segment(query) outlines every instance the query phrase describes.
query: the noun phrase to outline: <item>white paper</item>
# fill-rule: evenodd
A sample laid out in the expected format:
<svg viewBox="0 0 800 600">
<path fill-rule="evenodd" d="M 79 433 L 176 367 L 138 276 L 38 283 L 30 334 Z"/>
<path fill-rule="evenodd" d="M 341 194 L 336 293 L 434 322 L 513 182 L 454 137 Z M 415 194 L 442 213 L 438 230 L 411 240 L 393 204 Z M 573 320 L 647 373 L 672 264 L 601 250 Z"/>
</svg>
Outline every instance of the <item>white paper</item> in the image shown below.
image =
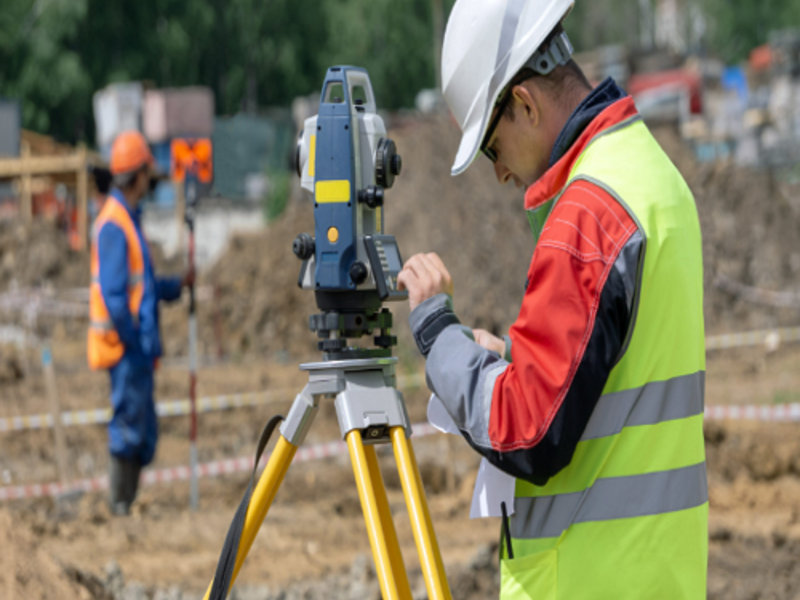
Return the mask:
<svg viewBox="0 0 800 600">
<path fill-rule="evenodd" d="M 495 467 L 484 457 L 480 464 L 473 495 L 470 513 L 470 518 L 501 517 L 500 504 L 504 501 L 509 515 L 513 514 L 514 506 L 515 479 Z M 429 423 L 438 430 L 444 433 L 460 435 L 460 432 L 441 401 L 437 396 L 432 395 L 429 401 L 427 413 Z"/>
</svg>

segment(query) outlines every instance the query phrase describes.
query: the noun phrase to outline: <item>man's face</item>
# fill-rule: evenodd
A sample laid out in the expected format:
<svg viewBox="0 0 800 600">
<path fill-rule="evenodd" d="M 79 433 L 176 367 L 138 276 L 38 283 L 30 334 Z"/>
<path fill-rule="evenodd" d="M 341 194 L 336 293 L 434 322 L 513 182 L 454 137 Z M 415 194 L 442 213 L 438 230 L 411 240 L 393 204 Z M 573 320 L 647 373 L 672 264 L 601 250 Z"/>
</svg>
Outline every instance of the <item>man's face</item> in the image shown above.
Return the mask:
<svg viewBox="0 0 800 600">
<path fill-rule="evenodd" d="M 549 161 L 549 155 L 552 144 L 548 144 L 547 128 L 543 127 L 541 110 L 526 87 L 520 86 L 514 87 L 510 101 L 510 109 L 513 113 L 513 119 L 507 114 L 501 116 L 486 146 L 491 151 L 486 154 L 496 158 L 493 162 L 498 182 L 502 184 L 513 181 L 517 187 L 528 187 L 541 177 L 547 169 Z M 501 105 L 494 111 L 503 110 Z"/>
<path fill-rule="evenodd" d="M 145 167 L 141 169 L 137 176 L 135 189 L 137 198 L 140 200 L 146 196 L 149 191 L 150 186 L 151 170 L 148 164 Z"/>
</svg>

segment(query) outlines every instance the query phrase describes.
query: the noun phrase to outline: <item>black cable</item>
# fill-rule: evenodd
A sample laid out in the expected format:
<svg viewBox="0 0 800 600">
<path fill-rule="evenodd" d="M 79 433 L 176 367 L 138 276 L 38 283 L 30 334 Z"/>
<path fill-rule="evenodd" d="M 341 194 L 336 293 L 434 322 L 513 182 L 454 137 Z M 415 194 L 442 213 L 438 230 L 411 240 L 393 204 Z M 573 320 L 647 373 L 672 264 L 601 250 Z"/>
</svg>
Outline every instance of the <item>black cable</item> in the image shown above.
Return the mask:
<svg viewBox="0 0 800 600">
<path fill-rule="evenodd" d="M 277 415 L 269 420 L 261 434 L 259 440 L 252 473 L 249 485 L 236 511 L 225 539 L 216 570 L 210 594 L 208 600 L 226 600 L 236 561 L 241 536 L 255 481 L 256 473 L 261 456 L 278 424 L 283 420 L 283 416 Z"/>
<path fill-rule="evenodd" d="M 505 541 L 506 546 L 507 558 L 512 559 L 514 558 L 509 525 L 509 519 L 507 514 L 506 503 L 501 501 L 502 526 L 503 528 L 503 537 Z"/>
</svg>

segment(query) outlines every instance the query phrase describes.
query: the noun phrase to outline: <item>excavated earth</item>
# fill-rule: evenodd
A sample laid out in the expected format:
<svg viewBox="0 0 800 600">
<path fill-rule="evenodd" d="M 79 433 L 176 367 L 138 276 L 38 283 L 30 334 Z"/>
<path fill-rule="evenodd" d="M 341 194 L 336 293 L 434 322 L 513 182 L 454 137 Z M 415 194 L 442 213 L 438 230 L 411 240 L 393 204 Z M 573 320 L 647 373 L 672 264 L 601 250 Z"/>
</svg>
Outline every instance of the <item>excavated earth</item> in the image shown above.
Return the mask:
<svg viewBox="0 0 800 600">
<path fill-rule="evenodd" d="M 160 484 L 144 488 L 132 516 L 121 519 L 110 516 L 102 493 L 9 502 L 0 507 L 0 598 L 71 598 L 127 600 L 199 598 L 212 574 L 227 526 L 248 480 L 245 473 L 201 480 L 199 511 L 188 511 L 188 484 Z M 314 299 L 296 287 L 299 263 L 290 251 L 295 235 L 313 228 L 310 203 L 298 192 L 284 215 L 260 234 L 235 237 L 226 254 L 201 278 L 210 293 L 200 301 L 200 396 L 266 390 L 276 392 L 279 400 L 268 406 L 202 414 L 199 421 L 199 457 L 206 461 L 252 454 L 261 427 L 274 412 L 284 413 L 305 380 L 296 363 L 316 356 L 315 341 L 305 325 Z M 391 133 L 404 157 L 404 171 L 386 199 L 386 231 L 397 235 L 404 257 L 427 250 L 439 253 L 454 275 L 456 309 L 463 322 L 504 334 L 517 315 L 533 244 L 522 209 L 522 191 L 496 186 L 489 163 L 481 159 L 466 175 L 453 179 L 447 175 L 459 134 L 447 119 L 395 118 Z M 706 429 L 711 514 L 708 596 L 714 599 L 797 599 L 800 590 L 800 424 L 708 422 Z M 800 275 L 800 193 L 776 175 L 721 165 L 698 165 L 672 129 L 658 129 L 655 134 L 694 190 L 704 236 L 707 329 L 710 334 L 800 324 L 798 307 L 775 308 L 722 290 L 719 277 L 772 292 L 794 292 Z M 294 465 L 258 537 L 236 589 L 236 599 L 379 598 L 349 461 L 341 457 Z M 430 435 L 414 442 L 455 599 L 497 597 L 497 520 L 467 521 L 477 458 L 462 440 Z M 800 401 L 800 346 L 709 352 L 707 404 L 773 404 Z M 55 226 L 42 222 L 29 229 L 12 224 L 0 226 L 0 290 L 42 287 L 57 296 L 88 284 L 88 258 L 72 252 Z M 19 312 L 0 313 L 0 325 L 50 342 L 53 352 L 62 409 L 106 407 L 109 393 L 107 374 L 89 372 L 85 366 L 85 320 L 40 316 L 33 325 Z M 0 418 L 49 410 L 37 343 L 26 345 L 0 344 Z M 58 478 L 51 430 L 0 433 L 0 485 L 50 482 Z M 166 356 L 156 379 L 158 400 L 187 397 L 185 302 L 161 312 Z M 107 467 L 103 426 L 67 427 L 67 460 L 71 478 L 98 477 Z M 391 456 L 381 455 L 390 500 L 416 598 L 424 597 L 411 531 Z M 155 469 L 187 464 L 189 454 L 187 417 L 163 417 Z M 401 375 L 419 372 L 422 364 L 406 326 L 407 308 L 394 306 Z M 334 440 L 338 432 L 333 407 L 325 404 L 307 442 Z M 424 420 L 427 392 L 423 387 L 402 386 L 413 423 Z M 181 262 L 157 257 L 161 271 L 178 269 Z"/>
</svg>

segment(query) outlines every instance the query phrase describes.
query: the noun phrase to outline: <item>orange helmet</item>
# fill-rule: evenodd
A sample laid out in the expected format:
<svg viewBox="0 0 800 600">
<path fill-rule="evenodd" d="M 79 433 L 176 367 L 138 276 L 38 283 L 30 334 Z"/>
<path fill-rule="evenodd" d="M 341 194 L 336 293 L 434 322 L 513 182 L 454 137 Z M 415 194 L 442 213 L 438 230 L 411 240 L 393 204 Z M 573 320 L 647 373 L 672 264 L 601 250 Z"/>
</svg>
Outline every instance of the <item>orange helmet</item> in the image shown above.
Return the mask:
<svg viewBox="0 0 800 600">
<path fill-rule="evenodd" d="M 129 130 L 121 133 L 117 136 L 112 145 L 110 161 L 110 170 L 113 175 L 117 175 L 134 171 L 146 164 L 153 166 L 154 160 L 148 145 L 143 135 L 139 131 Z"/>
</svg>

